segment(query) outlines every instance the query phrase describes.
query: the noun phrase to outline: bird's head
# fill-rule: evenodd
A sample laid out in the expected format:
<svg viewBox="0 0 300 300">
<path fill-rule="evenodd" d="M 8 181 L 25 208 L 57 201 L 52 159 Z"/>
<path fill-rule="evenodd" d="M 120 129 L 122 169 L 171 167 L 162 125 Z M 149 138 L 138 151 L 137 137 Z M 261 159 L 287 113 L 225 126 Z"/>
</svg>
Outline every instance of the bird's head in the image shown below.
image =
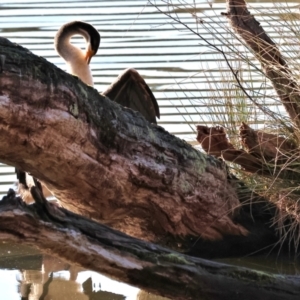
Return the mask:
<svg viewBox="0 0 300 300">
<path fill-rule="evenodd" d="M 87 23 L 76 21 L 76 26 L 78 26 L 78 30 L 85 38 L 87 42 L 85 57 L 86 63 L 89 64 L 91 60 L 92 57 L 97 53 L 100 43 L 100 35 L 98 31 L 91 25 Z"/>
<path fill-rule="evenodd" d="M 90 41 L 87 46 L 85 55 L 85 59 L 88 65 L 90 63 L 91 59 L 97 52 L 99 47 L 100 41 L 100 35 L 99 35 L 99 39 L 95 38 L 96 37 L 91 37 Z M 100 34 L 98 32 L 96 33 Z"/>
<path fill-rule="evenodd" d="M 69 40 L 72 36 L 77 34 L 81 35 L 85 38 L 86 42 L 86 49 L 84 54 L 84 58 L 87 64 L 89 64 L 93 56 L 97 53 L 100 43 L 101 38 L 99 32 L 91 25 L 87 23 L 80 21 L 73 21 L 62 26 L 56 35 L 54 44 L 57 51 L 66 61 L 69 61 L 71 52 L 66 49 L 66 45 L 64 42 Z"/>
</svg>

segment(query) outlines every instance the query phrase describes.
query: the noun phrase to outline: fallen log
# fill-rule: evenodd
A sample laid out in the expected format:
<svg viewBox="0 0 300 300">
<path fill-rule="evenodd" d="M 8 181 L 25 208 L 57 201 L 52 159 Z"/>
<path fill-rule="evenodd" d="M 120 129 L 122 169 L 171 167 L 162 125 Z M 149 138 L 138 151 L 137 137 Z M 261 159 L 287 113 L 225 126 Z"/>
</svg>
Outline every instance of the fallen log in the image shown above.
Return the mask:
<svg viewBox="0 0 300 300">
<path fill-rule="evenodd" d="M 37 247 L 44 252 L 58 257 L 72 264 L 79 265 L 85 268 L 96 271 L 141 288 L 150 292 L 174 299 L 197 299 L 232 300 L 239 299 L 248 300 L 257 299 L 288 300 L 299 299 L 300 293 L 299 279 L 294 276 L 273 275 L 244 268 L 209 261 L 184 255 L 154 244 L 133 238 L 81 216 L 49 203 L 41 201 L 31 205 L 27 205 L 19 198 L 15 197 L 14 191 L 10 191 L 6 197 L 0 202 L 0 240 L 8 239 L 12 241 Z"/>
<path fill-rule="evenodd" d="M 108 224 L 133 236 L 152 241 L 162 240 L 166 233 L 179 236 L 193 235 L 212 240 L 221 238 L 225 234 L 240 235 L 247 235 L 247 230 L 232 220 L 239 203 L 237 192 L 227 179 L 227 171 L 223 163 L 194 149 L 187 143 L 171 135 L 159 126 L 149 123 L 138 113 L 120 106 L 99 94 L 96 90 L 44 60 L 34 55 L 27 50 L 4 39 L 0 39 L 0 54 L 2 61 L 0 72 L 0 161 L 17 167 L 42 180 L 61 202 L 63 206 L 73 211 Z"/>
</svg>

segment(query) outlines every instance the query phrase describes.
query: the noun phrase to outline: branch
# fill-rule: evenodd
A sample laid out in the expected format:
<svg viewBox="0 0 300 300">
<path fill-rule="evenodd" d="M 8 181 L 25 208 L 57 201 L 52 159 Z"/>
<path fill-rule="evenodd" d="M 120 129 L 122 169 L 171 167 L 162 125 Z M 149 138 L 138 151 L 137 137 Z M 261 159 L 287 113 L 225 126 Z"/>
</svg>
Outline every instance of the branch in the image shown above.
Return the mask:
<svg viewBox="0 0 300 300">
<path fill-rule="evenodd" d="M 7 239 L 37 247 L 44 252 L 58 257 L 66 261 L 104 274 L 154 293 L 174 299 L 231 299 L 241 299 L 246 300 L 259 299 L 289 300 L 298 299 L 300 295 L 300 286 L 297 277 L 270 274 L 208 261 L 202 259 L 189 257 L 156 245 L 132 238 L 95 222 L 48 203 L 45 207 L 39 203 L 28 206 L 11 191 L 0 203 L 0 240 Z"/>
<path fill-rule="evenodd" d="M 228 12 L 224 14 L 228 18 L 233 29 L 244 39 L 246 43 L 252 50 L 262 66 L 265 74 L 271 81 L 280 99 L 296 128 L 300 128 L 300 92 L 299 84 L 295 81 L 287 64 L 276 45 L 265 32 L 260 25 L 247 9 L 246 4 L 244 0 L 227 0 L 227 6 Z"/>
<path fill-rule="evenodd" d="M 283 179 L 295 180 L 299 178 L 299 169 L 298 171 L 299 159 L 297 149 L 291 140 L 277 135 L 263 132 L 259 130 L 255 131 L 246 124 L 242 123 L 239 136 L 243 145 L 247 151 L 240 149 L 236 149 L 228 140 L 225 129 L 219 126 L 215 127 L 209 127 L 201 125 L 197 125 L 197 139 L 206 153 L 213 155 L 217 157 L 222 157 L 224 160 L 238 164 L 247 172 L 256 173 L 264 176 L 273 178 L 276 176 Z"/>
</svg>

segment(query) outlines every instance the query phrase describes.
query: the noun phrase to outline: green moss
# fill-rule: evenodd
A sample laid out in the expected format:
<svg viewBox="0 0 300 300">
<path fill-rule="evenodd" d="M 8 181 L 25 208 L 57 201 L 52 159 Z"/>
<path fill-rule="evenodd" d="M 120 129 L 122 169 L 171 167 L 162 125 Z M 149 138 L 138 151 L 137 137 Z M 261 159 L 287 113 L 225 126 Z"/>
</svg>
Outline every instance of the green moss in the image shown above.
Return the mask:
<svg viewBox="0 0 300 300">
<path fill-rule="evenodd" d="M 158 256 L 158 260 L 159 260 L 172 263 L 179 264 L 189 265 L 193 265 L 194 264 L 186 260 L 182 254 L 178 253 L 171 253 L 169 254 L 163 254 Z"/>
<path fill-rule="evenodd" d="M 274 275 L 261 271 L 247 270 L 247 269 L 243 271 L 239 270 L 238 272 L 234 272 L 232 273 L 234 277 L 238 278 L 239 280 L 259 282 L 272 282 L 275 278 L 276 275 Z"/>
<path fill-rule="evenodd" d="M 78 79 L 78 84 L 76 85 L 78 93 L 80 94 L 83 99 L 88 99 L 88 92 L 86 86 L 83 84 L 81 82 L 78 78 L 79 77 L 74 76 Z"/>
<path fill-rule="evenodd" d="M 181 191 L 185 194 L 189 194 L 192 193 L 195 188 L 194 188 L 193 184 L 190 183 L 189 180 L 186 180 L 187 175 L 184 173 L 182 173 L 180 177 L 180 179 L 179 183 Z"/>
</svg>

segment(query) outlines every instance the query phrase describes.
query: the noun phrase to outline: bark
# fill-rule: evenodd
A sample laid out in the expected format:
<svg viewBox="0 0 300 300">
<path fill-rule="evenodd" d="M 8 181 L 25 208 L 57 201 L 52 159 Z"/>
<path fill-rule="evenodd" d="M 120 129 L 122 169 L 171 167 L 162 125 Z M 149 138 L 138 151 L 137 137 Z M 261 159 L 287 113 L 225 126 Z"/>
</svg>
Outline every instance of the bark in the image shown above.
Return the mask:
<svg viewBox="0 0 300 300">
<path fill-rule="evenodd" d="M 213 299 L 232 300 L 236 299 L 251 300 L 270 299 L 274 300 L 299 299 L 300 293 L 300 286 L 297 277 L 270 274 L 208 261 L 203 259 L 190 257 L 147 242 L 136 239 L 80 216 L 42 200 L 32 205 L 27 205 L 19 198 L 15 197 L 14 192 L 10 192 L 0 203 L 0 239 L 9 239 L 18 243 L 22 242 L 37 247 L 45 252 L 81 266 L 107 275 L 157 294 L 174 299 Z"/>
<path fill-rule="evenodd" d="M 292 74 L 286 62 L 275 43 L 271 39 L 265 32 L 258 21 L 251 15 L 247 8 L 245 0 L 227 0 L 227 13 L 224 14 L 227 16 L 231 26 L 243 39 L 252 51 L 262 66 L 266 77 L 270 79 L 279 97 L 291 120 L 297 128 L 300 128 L 300 88 L 297 79 Z M 296 130 L 295 134 L 299 139 L 299 135 Z"/>
<path fill-rule="evenodd" d="M 171 135 L 162 128 L 149 123 L 139 114 L 116 104 L 101 95 L 94 89 L 85 85 L 79 80 L 67 74 L 41 58 L 35 56 L 27 50 L 4 39 L 0 39 L 0 54 L 2 58 L 0 73 L 0 161 L 27 171 L 44 182 L 62 203 L 65 208 L 108 224 L 133 236 L 152 241 L 163 239 L 166 234 L 181 236 L 193 235 L 213 240 L 219 239 L 228 234 L 237 235 L 246 235 L 247 231 L 244 227 L 234 223 L 232 219 L 239 204 L 237 192 L 227 179 L 228 174 L 222 162 L 206 156 L 183 141 Z"/>
</svg>

